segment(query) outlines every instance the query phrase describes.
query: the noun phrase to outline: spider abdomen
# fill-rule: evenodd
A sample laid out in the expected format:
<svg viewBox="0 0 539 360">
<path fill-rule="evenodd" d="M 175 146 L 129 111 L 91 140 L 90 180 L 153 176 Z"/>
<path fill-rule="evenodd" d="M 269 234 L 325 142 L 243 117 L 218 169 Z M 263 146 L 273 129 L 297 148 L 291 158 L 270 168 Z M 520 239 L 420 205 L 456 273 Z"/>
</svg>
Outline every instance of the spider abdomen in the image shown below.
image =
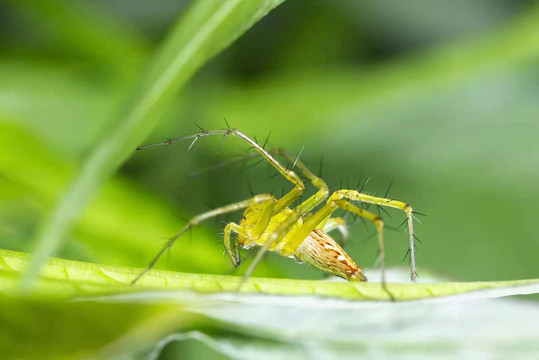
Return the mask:
<svg viewBox="0 0 539 360">
<path fill-rule="evenodd" d="M 298 260 L 312 265 L 321 270 L 346 279 L 352 281 L 368 281 L 363 272 L 333 238 L 323 231 L 315 228 L 298 247 L 294 255 Z"/>
</svg>

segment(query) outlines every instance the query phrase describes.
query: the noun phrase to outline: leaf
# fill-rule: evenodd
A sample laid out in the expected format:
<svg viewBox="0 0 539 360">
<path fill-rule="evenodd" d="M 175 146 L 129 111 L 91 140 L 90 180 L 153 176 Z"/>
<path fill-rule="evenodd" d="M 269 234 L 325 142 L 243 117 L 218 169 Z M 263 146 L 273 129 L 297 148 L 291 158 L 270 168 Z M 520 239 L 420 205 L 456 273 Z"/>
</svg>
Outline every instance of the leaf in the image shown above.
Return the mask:
<svg viewBox="0 0 539 360">
<path fill-rule="evenodd" d="M 55 253 L 65 235 L 96 191 L 129 156 L 137 146 L 155 126 L 167 106 L 171 103 L 177 91 L 203 63 L 227 46 L 273 8 L 279 4 L 282 0 L 260 0 L 254 1 L 228 0 L 224 1 L 200 0 L 195 2 L 175 27 L 128 102 L 125 110 L 103 140 L 90 155 L 74 180 L 55 208 L 44 221 L 37 234 L 36 243 L 33 259 L 21 281 L 22 286 L 28 288 L 48 257 Z"/>
<path fill-rule="evenodd" d="M 237 276 L 193 274 L 158 270 L 153 270 L 140 279 L 135 286 L 129 286 L 130 282 L 139 274 L 142 269 L 101 265 L 62 259 L 51 259 L 47 266 L 43 268 L 41 275 L 43 279 L 36 292 L 44 295 L 51 293 L 61 297 L 117 292 L 131 292 L 144 289 L 192 290 L 207 293 L 235 292 L 242 277 Z M 324 281 L 259 278 L 250 277 L 240 290 L 241 293 L 276 295 L 292 295 L 333 297 L 351 300 L 388 300 L 389 296 L 381 287 L 379 283 L 370 282 Z M 411 283 L 389 283 L 389 288 L 397 300 L 410 300 L 425 299 L 502 288 L 518 287 L 508 295 L 525 294 L 526 286 L 531 286 L 533 292 L 539 285 L 539 279 L 490 282 L 456 282 L 415 284 Z M 0 250 L 3 270 L 8 274 L 19 273 L 24 269 L 28 261 L 28 254 L 6 250 Z M 5 288 L 9 288 L 13 275 L 3 279 Z M 54 286 L 54 291 L 47 290 L 48 286 Z"/>
<path fill-rule="evenodd" d="M 539 308 L 537 304 L 493 299 L 502 296 L 539 293 L 539 279 L 502 282 L 410 284 L 389 284 L 400 292 L 401 299 L 423 298 L 415 301 L 365 301 L 365 293 L 382 300 L 379 284 L 251 278 L 240 293 L 232 291 L 239 282 L 239 277 L 174 273 L 166 271 L 151 271 L 136 287 L 125 285 L 140 269 L 106 266 L 59 259 L 50 259 L 29 297 L 20 297 L 16 287 L 16 279 L 28 260 L 27 254 L 0 249 L 0 313 L 1 333 L 0 350 L 10 358 L 15 353 L 6 350 L 13 344 L 29 357 L 37 357 L 37 349 L 53 358 L 97 355 L 105 358 L 138 353 L 140 358 L 155 359 L 166 344 L 187 339 L 196 339 L 231 357 L 240 359 L 321 357 L 350 359 L 374 353 L 390 356 L 405 355 L 415 358 L 425 358 L 443 354 L 460 357 L 471 351 L 481 354 L 529 355 L 537 352 L 536 339 L 539 334 L 539 328 L 530 325 L 539 321 Z M 37 325 L 29 326 L 30 319 L 41 319 Z M 37 338 L 42 345 L 35 347 Z"/>
<path fill-rule="evenodd" d="M 195 316 L 182 312 L 181 307 L 161 304 L 150 305 L 140 304 L 81 302 L 62 302 L 46 299 L 6 296 L 3 293 L 0 297 L 0 347 L 3 359 L 68 359 L 93 357 L 106 358 L 99 355 L 100 351 L 115 352 L 114 346 L 121 346 L 123 339 L 128 338 L 130 350 L 135 351 L 143 344 L 147 346 L 174 329 L 182 328 L 181 324 L 191 324 Z M 118 344 L 110 345 L 115 340 Z"/>
<path fill-rule="evenodd" d="M 190 332 L 172 334 L 166 337 L 155 345 L 155 348 L 143 358 L 147 360 L 157 360 L 164 347 L 174 341 L 197 340 L 209 346 L 219 352 L 232 358 L 243 359 L 254 359 L 277 360 L 285 358 L 288 359 L 305 359 L 308 354 L 300 344 L 289 344 L 253 338 L 244 338 L 220 336 L 215 334 L 210 336 L 199 331 L 188 331 Z"/>
<path fill-rule="evenodd" d="M 200 308 L 196 311 L 226 324 L 236 332 L 235 336 L 212 333 L 188 332 L 169 335 L 156 345 L 155 354 L 166 342 L 190 339 L 197 339 L 226 355 L 238 359 L 282 358 L 349 359 L 368 358 L 415 359 L 482 357 L 480 358 L 536 358 L 539 353 L 537 341 L 539 329 L 535 324 L 539 321 L 539 305 L 522 301 L 495 299 L 474 300 L 466 298 L 451 298 L 444 302 L 418 301 L 399 303 L 387 303 L 328 301 L 310 298 L 281 297 L 271 299 L 259 296 L 248 300 L 244 297 L 233 301 Z"/>
</svg>

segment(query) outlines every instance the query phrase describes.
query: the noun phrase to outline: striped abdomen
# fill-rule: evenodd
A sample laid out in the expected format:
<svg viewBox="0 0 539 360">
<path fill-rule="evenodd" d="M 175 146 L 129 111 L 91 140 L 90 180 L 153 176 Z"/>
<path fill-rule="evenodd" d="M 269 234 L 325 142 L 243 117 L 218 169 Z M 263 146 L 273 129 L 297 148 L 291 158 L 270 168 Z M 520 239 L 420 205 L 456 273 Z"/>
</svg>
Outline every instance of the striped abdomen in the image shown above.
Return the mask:
<svg viewBox="0 0 539 360">
<path fill-rule="evenodd" d="M 299 261 L 304 262 L 316 267 L 321 270 L 346 279 L 352 281 L 367 281 L 362 271 L 331 236 L 319 229 L 314 229 L 298 247 L 294 255 Z"/>
</svg>

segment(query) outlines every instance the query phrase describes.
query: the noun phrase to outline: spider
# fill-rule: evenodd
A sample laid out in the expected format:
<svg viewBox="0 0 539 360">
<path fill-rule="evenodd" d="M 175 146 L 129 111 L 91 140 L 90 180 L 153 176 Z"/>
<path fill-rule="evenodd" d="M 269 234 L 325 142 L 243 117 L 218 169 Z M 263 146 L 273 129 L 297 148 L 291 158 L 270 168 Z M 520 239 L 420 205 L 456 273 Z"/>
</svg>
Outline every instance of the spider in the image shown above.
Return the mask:
<svg viewBox="0 0 539 360">
<path fill-rule="evenodd" d="M 251 198 L 214 209 L 198 215 L 189 220 L 175 235 L 171 237 L 150 263 L 131 283 L 134 284 L 153 267 L 166 250 L 171 247 L 178 238 L 190 228 L 208 219 L 227 213 L 243 210 L 243 215 L 240 223 L 230 222 L 225 226 L 223 239 L 226 251 L 233 265 L 237 267 L 240 263 L 239 246 L 246 249 L 255 246 L 261 247 L 244 274 L 242 284 L 251 274 L 266 251 L 273 251 L 282 256 L 294 258 L 301 263 L 307 263 L 327 273 L 335 275 L 351 281 L 368 281 L 363 271 L 328 233 L 335 229 L 343 230 L 345 223 L 343 218 L 330 216 L 339 208 L 371 221 L 377 229 L 382 287 L 386 290 L 384 241 L 383 236 L 384 224 L 382 218 L 352 203 L 360 202 L 399 209 L 405 212 L 408 229 L 411 281 L 416 281 L 412 206 L 404 202 L 365 194 L 355 190 L 339 189 L 330 195 L 326 183 L 310 171 L 299 158 L 295 158 L 280 148 L 268 151 L 237 129 L 221 129 L 223 130 L 203 131 L 198 133 L 138 147 L 137 150 L 160 146 L 166 146 L 183 140 L 192 139 L 189 150 L 199 138 L 209 136 L 234 136 L 246 143 L 268 162 L 286 179 L 295 186 L 281 198 L 268 194 L 255 195 Z M 305 185 L 295 171 L 285 168 L 272 154 L 285 158 L 293 164 L 292 168 L 297 168 L 317 189 L 316 193 L 294 208 L 289 207 L 305 190 Z M 231 240 L 231 233 L 237 233 L 236 241 Z M 318 211 L 313 211 L 321 205 Z"/>
</svg>

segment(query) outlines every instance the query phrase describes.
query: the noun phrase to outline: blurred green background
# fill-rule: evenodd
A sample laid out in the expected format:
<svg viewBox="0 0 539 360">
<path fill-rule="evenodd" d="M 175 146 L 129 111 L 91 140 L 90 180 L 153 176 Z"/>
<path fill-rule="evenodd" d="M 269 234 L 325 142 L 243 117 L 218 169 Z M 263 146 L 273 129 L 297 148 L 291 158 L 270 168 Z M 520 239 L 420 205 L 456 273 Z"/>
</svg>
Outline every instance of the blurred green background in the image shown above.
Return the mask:
<svg viewBox="0 0 539 360">
<path fill-rule="evenodd" d="M 333 190 L 355 186 L 369 178 L 365 192 L 382 196 L 392 182 L 390 196 L 411 203 L 415 210 L 427 214 L 417 226 L 419 276 L 427 269 L 458 280 L 503 280 L 538 277 L 539 165 L 539 5 L 533 1 L 367 1 L 339 0 L 331 1 L 288 1 L 275 9 L 226 50 L 205 65 L 185 87 L 147 142 L 197 132 L 196 124 L 208 130 L 225 127 L 224 120 L 262 142 L 271 131 L 270 146 L 281 146 L 296 154 L 304 146 L 301 159 L 317 173 L 323 156 L 323 176 Z M 29 251 L 36 224 L 55 203 L 74 171 L 107 130 L 152 53 L 189 1 L 83 1 L 7 0 L 0 7 L 0 248 Z M 227 139 L 217 155 L 218 139 L 201 139 L 188 153 L 188 143 L 135 153 L 93 201 L 58 256 L 115 265 L 145 266 L 165 240 L 190 217 L 204 210 L 250 197 L 250 186 L 255 193 L 281 192 L 286 183 L 273 176 L 274 170 L 253 160 L 189 176 L 249 151 L 236 139 Z M 240 217 L 236 214 L 209 222 L 178 243 L 159 267 L 193 272 L 225 274 L 234 272 L 221 243 L 222 222 Z M 345 248 L 361 267 L 373 267 L 377 254 L 373 227 L 350 218 L 351 238 Z M 316 279 L 325 276 L 316 270 L 269 253 L 257 275 Z M 387 232 L 388 264 L 405 267 L 406 236 L 402 230 Z M 399 226 L 404 216 L 392 211 L 383 217 L 390 226 Z"/>
</svg>

